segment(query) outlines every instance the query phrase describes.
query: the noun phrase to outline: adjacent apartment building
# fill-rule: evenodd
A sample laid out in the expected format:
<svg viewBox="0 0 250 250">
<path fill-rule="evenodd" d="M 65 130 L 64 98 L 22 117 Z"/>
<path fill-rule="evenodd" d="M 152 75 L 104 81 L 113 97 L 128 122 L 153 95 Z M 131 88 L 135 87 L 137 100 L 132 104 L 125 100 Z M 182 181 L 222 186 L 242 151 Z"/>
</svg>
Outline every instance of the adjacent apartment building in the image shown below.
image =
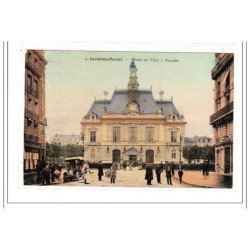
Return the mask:
<svg viewBox="0 0 250 250">
<path fill-rule="evenodd" d="M 27 50 L 25 57 L 25 99 L 24 122 L 24 172 L 33 171 L 38 161 L 43 163 L 45 155 L 45 126 L 47 125 L 47 121 L 45 117 L 45 66 L 47 62 L 44 58 L 44 52 L 40 50 Z"/>
<path fill-rule="evenodd" d="M 210 123 L 213 127 L 214 134 L 215 152 L 215 165 L 219 164 L 220 168 L 226 173 L 233 173 L 233 122 L 234 100 L 234 55 L 230 53 L 218 53 L 215 54 L 217 61 L 216 65 L 213 69 L 211 74 L 214 81 L 214 114 L 211 115 L 210 119 Z"/>
<path fill-rule="evenodd" d="M 77 135 L 71 134 L 72 135 L 55 134 L 51 139 L 51 143 L 55 143 L 63 145 L 72 144 L 78 145 L 82 145 L 82 136 L 81 134 Z"/>
</svg>

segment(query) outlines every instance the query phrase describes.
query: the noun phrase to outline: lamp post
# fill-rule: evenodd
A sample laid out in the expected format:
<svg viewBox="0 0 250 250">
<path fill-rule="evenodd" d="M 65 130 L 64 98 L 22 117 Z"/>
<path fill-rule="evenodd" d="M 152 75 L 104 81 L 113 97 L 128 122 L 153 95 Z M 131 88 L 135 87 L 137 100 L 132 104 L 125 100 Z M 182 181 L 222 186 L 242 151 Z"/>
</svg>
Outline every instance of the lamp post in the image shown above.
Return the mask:
<svg viewBox="0 0 250 250">
<path fill-rule="evenodd" d="M 179 148 L 180 152 L 180 165 L 181 163 L 181 159 L 182 161 L 181 154 L 181 148 L 182 144 L 181 146 L 182 140 L 182 136 L 180 134 L 180 150 Z"/>
<path fill-rule="evenodd" d="M 83 145 L 83 158 L 85 153 L 84 150 L 84 133 L 82 133 L 82 137 Z"/>
</svg>

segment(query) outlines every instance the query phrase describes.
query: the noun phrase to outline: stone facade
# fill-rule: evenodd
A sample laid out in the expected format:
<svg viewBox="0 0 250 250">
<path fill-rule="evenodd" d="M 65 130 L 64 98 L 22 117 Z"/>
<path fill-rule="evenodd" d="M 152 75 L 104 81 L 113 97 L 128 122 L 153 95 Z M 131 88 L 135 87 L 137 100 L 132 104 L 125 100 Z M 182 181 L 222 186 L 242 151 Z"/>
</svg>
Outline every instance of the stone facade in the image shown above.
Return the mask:
<svg viewBox="0 0 250 250">
<path fill-rule="evenodd" d="M 87 114 L 83 118 L 81 123 L 82 127 L 82 133 L 84 137 L 84 146 L 85 152 L 83 157 L 91 162 L 103 161 L 103 163 L 121 162 L 126 160 L 131 162 L 136 161 L 158 163 L 168 161 L 180 162 L 180 146 L 182 146 L 182 139 L 185 135 L 185 120 L 183 116 L 179 114 L 172 100 L 163 100 L 163 91 L 159 92 L 161 96 L 160 100 L 155 100 L 152 94 L 152 90 L 140 90 L 137 78 L 137 69 L 133 61 L 130 66 L 130 75 L 127 89 L 119 90 L 114 90 L 111 100 L 95 100 Z"/>
<path fill-rule="evenodd" d="M 33 170 L 38 161 L 44 162 L 45 152 L 45 126 L 47 125 L 47 121 L 45 117 L 45 66 L 47 63 L 44 57 L 44 52 L 39 50 L 27 50 L 25 57 L 25 100 L 24 123 L 24 170 L 25 172 Z"/>
<path fill-rule="evenodd" d="M 214 81 L 214 114 L 210 118 L 210 123 L 213 127 L 214 134 L 215 150 L 215 163 L 216 167 L 219 163 L 220 168 L 226 173 L 233 173 L 233 122 L 234 88 L 234 55 L 227 53 L 218 53 L 216 55 L 217 61 L 216 65 L 212 71 L 212 78 Z"/>
<path fill-rule="evenodd" d="M 51 139 L 51 143 L 57 143 L 62 145 L 73 144 L 78 145 L 82 145 L 82 135 L 75 135 L 73 134 L 69 135 L 58 134 L 54 135 Z"/>
</svg>

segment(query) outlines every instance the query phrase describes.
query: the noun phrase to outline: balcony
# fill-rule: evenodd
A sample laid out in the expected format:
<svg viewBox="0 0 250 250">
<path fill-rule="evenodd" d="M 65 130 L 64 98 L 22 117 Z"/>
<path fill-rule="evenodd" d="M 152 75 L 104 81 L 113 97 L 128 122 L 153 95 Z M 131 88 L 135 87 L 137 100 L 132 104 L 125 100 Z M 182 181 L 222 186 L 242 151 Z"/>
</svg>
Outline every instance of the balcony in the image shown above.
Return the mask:
<svg viewBox="0 0 250 250">
<path fill-rule="evenodd" d="M 36 143 L 38 143 L 38 138 L 39 140 L 38 136 L 36 136 L 28 134 L 26 134 L 25 132 L 24 137 L 25 142 Z"/>
<path fill-rule="evenodd" d="M 29 111 L 29 110 L 25 108 L 25 115 L 26 117 L 36 121 L 39 121 L 39 115 L 36 114 L 31 111 Z"/>
<path fill-rule="evenodd" d="M 25 66 L 34 73 L 40 78 L 42 77 L 42 68 L 29 61 L 26 61 Z"/>
<path fill-rule="evenodd" d="M 230 53 L 225 54 L 222 58 L 221 58 L 213 69 L 211 73 L 213 81 L 214 80 L 215 80 L 220 72 L 230 64 L 234 59 L 234 54 Z"/>
<path fill-rule="evenodd" d="M 233 102 L 231 102 L 231 103 L 227 105 L 223 108 L 218 111 L 214 114 L 210 116 L 210 125 L 211 125 L 218 120 L 222 118 L 230 113 L 234 112 L 233 111 Z"/>
</svg>

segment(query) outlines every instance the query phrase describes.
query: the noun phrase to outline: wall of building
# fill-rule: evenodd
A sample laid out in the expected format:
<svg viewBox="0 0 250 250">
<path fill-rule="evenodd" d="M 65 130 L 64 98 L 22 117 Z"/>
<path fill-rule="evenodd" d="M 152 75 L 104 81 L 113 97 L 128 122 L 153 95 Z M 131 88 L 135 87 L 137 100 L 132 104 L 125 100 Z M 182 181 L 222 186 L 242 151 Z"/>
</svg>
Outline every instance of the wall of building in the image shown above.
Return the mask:
<svg viewBox="0 0 250 250">
<path fill-rule="evenodd" d="M 163 119 L 156 121 L 138 119 L 140 121 L 126 121 L 127 117 L 123 117 L 122 121 L 119 119 L 111 121 L 109 120 L 101 120 L 83 121 L 82 132 L 84 135 L 84 144 L 85 152 L 84 157 L 91 162 L 97 162 L 101 160 L 105 163 L 112 163 L 112 150 L 119 149 L 122 157 L 124 151 L 132 147 L 142 154 L 136 158 L 146 161 L 146 150 L 150 149 L 154 151 L 154 159 L 155 163 L 159 163 L 162 161 L 173 161 L 178 162 L 180 159 L 180 154 L 179 150 L 180 146 L 180 136 L 181 134 L 183 139 L 185 135 L 185 122 L 181 121 L 171 122 L 167 122 Z M 129 127 L 137 127 L 137 139 L 135 143 L 131 143 L 129 140 Z M 148 127 L 153 128 L 153 142 L 146 142 L 146 131 Z M 120 128 L 120 142 L 113 142 L 113 128 Z M 90 143 L 90 131 L 96 131 L 96 142 Z M 171 142 L 171 131 L 177 131 L 177 142 Z M 172 159 L 172 150 L 176 150 L 176 157 Z M 120 160 L 127 160 L 127 156 L 123 156 Z M 95 154 L 91 156 L 91 150 L 95 150 Z"/>
</svg>

